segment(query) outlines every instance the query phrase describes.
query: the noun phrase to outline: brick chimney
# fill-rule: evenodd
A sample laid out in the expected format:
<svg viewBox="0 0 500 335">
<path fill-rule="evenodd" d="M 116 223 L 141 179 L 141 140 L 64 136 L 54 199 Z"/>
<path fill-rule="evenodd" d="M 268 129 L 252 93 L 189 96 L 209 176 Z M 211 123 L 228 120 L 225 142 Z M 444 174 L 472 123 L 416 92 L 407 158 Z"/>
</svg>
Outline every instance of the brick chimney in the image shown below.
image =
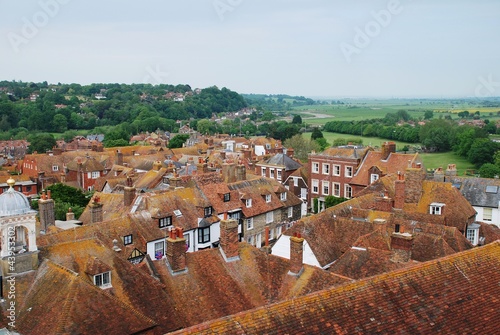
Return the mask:
<svg viewBox="0 0 500 335">
<path fill-rule="evenodd" d="M 98 196 L 94 196 L 93 200 L 89 206 L 90 210 L 90 223 L 102 222 L 103 220 L 103 205 L 100 201 L 100 199 Z"/>
<path fill-rule="evenodd" d="M 124 189 L 124 204 L 125 206 L 129 206 L 132 205 L 135 198 L 136 189 L 133 187 L 126 186 Z"/>
<path fill-rule="evenodd" d="M 153 170 L 155 171 L 159 171 L 162 167 L 162 162 L 158 160 L 156 160 L 155 162 L 154 160 L 153 166 Z"/>
<path fill-rule="evenodd" d="M 412 167 L 406 169 L 405 174 L 405 203 L 417 203 L 420 199 L 422 192 L 422 183 L 426 175 L 424 170 L 421 165 L 414 164 Z"/>
<path fill-rule="evenodd" d="M 245 159 L 251 160 L 252 152 L 252 150 L 250 149 L 243 149 L 243 154 Z"/>
<path fill-rule="evenodd" d="M 303 246 L 304 238 L 302 238 L 300 234 L 296 233 L 295 232 L 294 236 L 290 237 L 290 270 L 287 274 L 299 277 L 303 270 Z"/>
<path fill-rule="evenodd" d="M 397 209 L 403 209 L 405 201 L 405 183 L 404 176 L 402 173 L 398 172 L 397 179 L 395 182 L 395 189 L 394 204 L 394 208 Z"/>
<path fill-rule="evenodd" d="M 386 233 L 387 221 L 384 219 L 382 219 L 378 218 L 373 221 L 373 229 L 374 231 L 378 231 L 382 233 Z"/>
<path fill-rule="evenodd" d="M 382 160 L 386 160 L 389 156 L 391 153 L 395 153 L 396 151 L 396 146 L 395 142 L 391 142 L 384 142 L 382 146 Z"/>
<path fill-rule="evenodd" d="M 456 164 L 448 164 L 445 174 L 445 181 L 450 182 L 452 178 L 456 177 L 457 175 L 457 171 Z"/>
<path fill-rule="evenodd" d="M 294 156 L 294 149 L 292 148 L 288 148 L 287 152 L 287 156 L 291 158 L 295 157 Z"/>
<path fill-rule="evenodd" d="M 70 221 L 75 220 L 75 214 L 76 213 L 72 212 L 72 208 L 68 208 L 68 212 L 66 214 L 66 221 Z"/>
<path fill-rule="evenodd" d="M 242 181 L 246 180 L 246 169 L 245 165 L 241 164 L 238 164 L 236 167 L 236 181 Z"/>
<path fill-rule="evenodd" d="M 294 194 L 295 194 L 295 179 L 292 177 L 288 179 L 288 181 L 289 191 Z"/>
<path fill-rule="evenodd" d="M 166 249 L 167 264 L 172 274 L 178 274 L 183 273 L 187 271 L 186 260 L 186 240 L 183 235 L 183 231 L 182 228 L 176 227 L 169 232 L 169 236 L 167 239 L 167 251 Z"/>
<path fill-rule="evenodd" d="M 123 165 L 123 153 L 119 150 L 117 150 L 116 160 L 116 164 L 119 165 Z"/>
<path fill-rule="evenodd" d="M 238 245 L 238 224 L 237 220 L 233 219 L 227 219 L 227 213 L 224 213 L 224 219 L 220 223 L 220 250 L 222 254 L 224 259 L 228 262 L 239 260 Z"/>
<path fill-rule="evenodd" d="M 384 194 L 383 196 L 379 196 L 375 198 L 375 210 L 380 211 L 387 212 L 391 212 L 392 210 L 393 204 L 393 200 Z"/>
<path fill-rule="evenodd" d="M 176 169 L 174 167 L 174 170 L 173 177 L 169 179 L 169 184 L 171 188 L 181 187 L 181 182 L 182 181 Z"/>
<path fill-rule="evenodd" d="M 226 162 L 222 164 L 222 177 L 226 183 L 232 183 L 236 181 L 236 168 L 235 164 Z"/>
<path fill-rule="evenodd" d="M 442 167 L 438 167 L 438 168 L 434 170 L 433 177 L 434 181 L 440 182 L 444 182 L 445 178 L 443 169 Z"/>
<path fill-rule="evenodd" d="M 55 218 L 54 201 L 51 197 L 50 189 L 48 190 L 47 195 L 43 191 L 41 199 L 38 200 L 39 208 L 39 215 L 41 227 L 41 230 L 47 231 L 48 228 L 55 225 Z"/>
<path fill-rule="evenodd" d="M 208 165 L 202 157 L 199 157 L 198 160 L 197 169 L 198 173 L 207 173 L 208 171 Z"/>
<path fill-rule="evenodd" d="M 411 260 L 412 247 L 413 243 L 413 236 L 408 233 L 398 233 L 394 232 L 391 236 L 391 246 L 392 252 L 391 261 L 399 263 L 407 262 Z"/>
</svg>

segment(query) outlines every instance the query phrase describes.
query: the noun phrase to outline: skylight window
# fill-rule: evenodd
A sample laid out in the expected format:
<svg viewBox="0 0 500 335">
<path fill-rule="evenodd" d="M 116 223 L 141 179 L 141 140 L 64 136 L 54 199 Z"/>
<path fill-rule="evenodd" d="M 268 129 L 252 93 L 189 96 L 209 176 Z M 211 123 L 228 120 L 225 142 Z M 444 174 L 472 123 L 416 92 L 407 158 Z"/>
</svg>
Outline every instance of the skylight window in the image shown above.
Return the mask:
<svg viewBox="0 0 500 335">
<path fill-rule="evenodd" d="M 486 186 L 486 193 L 492 193 L 494 194 L 498 193 L 498 186 Z"/>
<path fill-rule="evenodd" d="M 178 210 L 175 210 L 173 211 L 176 216 L 177 217 L 181 217 L 182 216 L 182 212 L 181 211 L 177 209 Z"/>
</svg>

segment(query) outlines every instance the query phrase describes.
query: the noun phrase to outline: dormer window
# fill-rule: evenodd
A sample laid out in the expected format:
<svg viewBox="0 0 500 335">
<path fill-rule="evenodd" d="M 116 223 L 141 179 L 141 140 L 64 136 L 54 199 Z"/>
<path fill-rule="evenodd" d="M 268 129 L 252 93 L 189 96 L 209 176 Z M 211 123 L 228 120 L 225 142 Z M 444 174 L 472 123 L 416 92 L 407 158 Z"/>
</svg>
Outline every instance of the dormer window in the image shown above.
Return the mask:
<svg viewBox="0 0 500 335">
<path fill-rule="evenodd" d="M 213 211 L 211 206 L 207 207 L 205 207 L 204 210 L 204 216 L 206 217 L 211 216 Z"/>
<path fill-rule="evenodd" d="M 223 201 L 225 202 L 229 202 L 230 200 L 230 193 L 225 193 L 223 197 Z"/>
<path fill-rule="evenodd" d="M 132 234 L 128 235 L 127 235 L 123 237 L 123 241 L 124 245 L 128 245 L 133 243 L 133 239 Z"/>
<path fill-rule="evenodd" d="M 246 199 L 245 203 L 246 201 L 246 207 L 248 208 L 252 207 L 252 199 Z"/>
<path fill-rule="evenodd" d="M 94 282 L 95 285 L 103 289 L 111 287 L 111 272 L 109 271 L 107 272 L 101 273 L 93 276 Z"/>
<path fill-rule="evenodd" d="M 52 171 L 55 172 L 59 171 L 59 166 L 57 165 L 53 165 L 52 167 Z"/>
<path fill-rule="evenodd" d="M 270 203 L 271 201 L 271 196 L 272 195 L 269 194 L 265 195 L 265 197 L 266 203 Z"/>
<path fill-rule="evenodd" d="M 280 198 L 282 201 L 286 201 L 287 197 L 287 193 L 286 192 L 282 192 L 280 195 Z"/>
<path fill-rule="evenodd" d="M 370 183 L 372 183 L 378 180 L 379 179 L 379 175 L 377 174 L 371 174 L 370 179 Z"/>
<path fill-rule="evenodd" d="M 164 228 L 172 225 L 172 216 L 167 216 L 169 217 L 164 217 L 159 219 L 159 228 Z"/>
<path fill-rule="evenodd" d="M 475 246 L 478 245 L 479 241 L 479 231 L 480 225 L 476 223 L 473 223 L 468 225 L 466 233 L 466 237 L 470 242 L 471 244 Z"/>
<path fill-rule="evenodd" d="M 431 203 L 430 206 L 430 214 L 435 215 L 442 215 L 444 204 L 440 203 Z"/>
</svg>

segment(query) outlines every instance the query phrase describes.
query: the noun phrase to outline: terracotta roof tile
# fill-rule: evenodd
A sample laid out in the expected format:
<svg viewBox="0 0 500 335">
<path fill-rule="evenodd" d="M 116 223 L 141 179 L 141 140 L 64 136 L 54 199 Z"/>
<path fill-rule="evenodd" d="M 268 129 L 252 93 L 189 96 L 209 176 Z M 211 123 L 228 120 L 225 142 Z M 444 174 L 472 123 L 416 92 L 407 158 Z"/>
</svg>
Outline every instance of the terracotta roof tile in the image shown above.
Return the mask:
<svg viewBox="0 0 500 335">
<path fill-rule="evenodd" d="M 414 266 L 313 293 L 306 296 L 293 299 L 215 320 L 173 333 L 174 334 L 304 334 L 335 333 L 340 334 L 411 333 L 426 334 L 437 333 L 448 334 L 469 333 L 496 334 L 500 317 L 500 311 L 497 307 L 500 294 L 500 242 L 496 242 L 486 246 Z"/>
</svg>

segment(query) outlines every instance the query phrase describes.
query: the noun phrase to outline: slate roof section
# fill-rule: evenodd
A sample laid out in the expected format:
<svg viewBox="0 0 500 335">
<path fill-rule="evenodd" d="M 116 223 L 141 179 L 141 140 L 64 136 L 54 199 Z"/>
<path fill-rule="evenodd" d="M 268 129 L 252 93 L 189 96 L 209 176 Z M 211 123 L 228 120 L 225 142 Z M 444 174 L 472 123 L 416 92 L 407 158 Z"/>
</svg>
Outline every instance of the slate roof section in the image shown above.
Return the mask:
<svg viewBox="0 0 500 335">
<path fill-rule="evenodd" d="M 299 169 L 302 165 L 293 159 L 286 155 L 282 153 L 278 153 L 263 162 L 256 164 L 258 165 L 262 164 L 267 165 L 283 166 L 285 167 L 285 171 L 293 171 Z"/>
<path fill-rule="evenodd" d="M 320 291 L 304 296 L 204 323 L 172 334 L 365 334 L 383 333 L 388 334 L 490 334 L 497 333 L 500 320 L 500 311 L 498 307 L 500 291 L 500 241 L 488 245 L 422 264 Z"/>
<path fill-rule="evenodd" d="M 459 190 L 464 196 L 471 204 L 472 206 L 483 207 L 498 208 L 500 203 L 500 179 L 484 178 L 455 178 L 453 183 L 459 182 L 460 186 Z M 495 186 L 497 187 L 496 192 L 487 192 L 487 186 L 493 186 L 492 189 L 493 191 Z"/>
</svg>

